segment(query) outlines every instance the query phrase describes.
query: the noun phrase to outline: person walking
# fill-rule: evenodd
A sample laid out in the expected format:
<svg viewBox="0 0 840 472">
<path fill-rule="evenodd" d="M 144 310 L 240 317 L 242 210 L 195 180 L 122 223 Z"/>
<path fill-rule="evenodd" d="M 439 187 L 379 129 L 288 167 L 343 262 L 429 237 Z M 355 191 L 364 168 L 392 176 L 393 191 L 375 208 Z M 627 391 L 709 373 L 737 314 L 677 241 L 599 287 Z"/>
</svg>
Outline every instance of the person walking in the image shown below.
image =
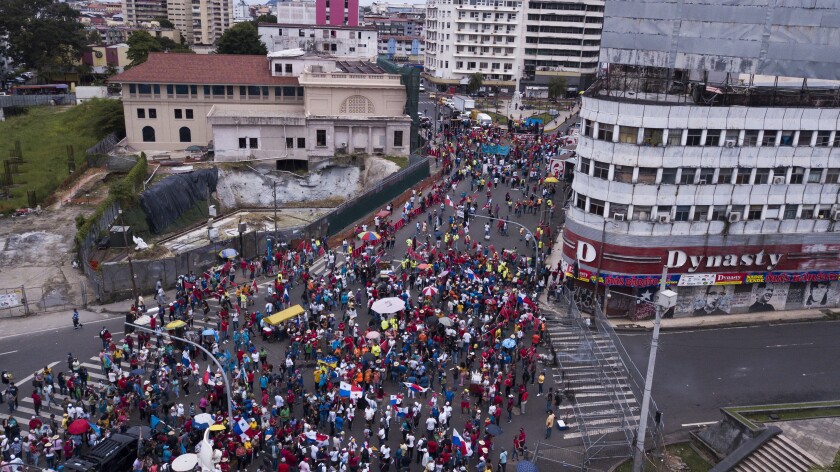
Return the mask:
<svg viewBox="0 0 840 472">
<path fill-rule="evenodd" d="M 546 420 L 546 430 L 545 439 L 549 439 L 551 435 L 555 422 L 555 415 L 553 411 L 551 411 L 548 416 Z"/>
<path fill-rule="evenodd" d="M 506 472 L 507 456 L 507 452 L 505 448 L 502 448 L 502 449 L 499 456 L 498 468 L 498 472 Z"/>
<path fill-rule="evenodd" d="M 79 314 L 77 309 L 73 309 L 72 319 L 73 325 L 76 330 L 83 326 L 79 318 Z"/>
</svg>

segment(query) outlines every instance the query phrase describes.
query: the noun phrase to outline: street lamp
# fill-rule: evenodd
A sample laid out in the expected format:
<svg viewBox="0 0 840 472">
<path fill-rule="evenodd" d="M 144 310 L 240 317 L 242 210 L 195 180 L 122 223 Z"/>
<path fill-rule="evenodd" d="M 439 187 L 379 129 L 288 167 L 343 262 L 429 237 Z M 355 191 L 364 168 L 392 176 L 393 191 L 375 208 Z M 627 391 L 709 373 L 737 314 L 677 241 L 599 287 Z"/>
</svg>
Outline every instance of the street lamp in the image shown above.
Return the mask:
<svg viewBox="0 0 840 472">
<path fill-rule="evenodd" d="M 168 333 L 160 333 L 144 326 L 126 322 L 125 325 L 133 328 L 153 334 L 165 336 L 192 345 L 209 356 L 220 371 L 224 381 L 227 395 L 228 423 L 232 432 L 233 430 L 233 415 L 232 402 L 233 398 L 231 392 L 230 383 L 226 372 L 212 353 L 199 344 L 187 339 L 177 337 Z"/>
<path fill-rule="evenodd" d="M 675 306 L 677 299 L 677 293 L 667 288 L 667 266 L 663 266 L 662 276 L 660 282 L 660 288 L 655 297 L 655 320 L 650 352 L 646 374 L 639 427 L 634 455 L 633 472 L 642 472 L 644 468 L 645 444 L 645 438 L 651 398 L 652 385 L 658 345 L 662 314 L 667 310 Z"/>
</svg>

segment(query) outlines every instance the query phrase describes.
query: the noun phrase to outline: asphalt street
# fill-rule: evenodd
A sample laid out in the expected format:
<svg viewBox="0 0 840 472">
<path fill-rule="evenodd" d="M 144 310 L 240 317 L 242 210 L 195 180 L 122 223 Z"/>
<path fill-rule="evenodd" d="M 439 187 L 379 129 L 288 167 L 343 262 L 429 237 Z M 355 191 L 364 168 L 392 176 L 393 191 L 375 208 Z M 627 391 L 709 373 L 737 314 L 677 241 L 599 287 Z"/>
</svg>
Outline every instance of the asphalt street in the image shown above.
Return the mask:
<svg viewBox="0 0 840 472">
<path fill-rule="evenodd" d="M 663 411 L 666 432 L 674 432 L 699 423 L 714 422 L 721 418 L 719 408 L 728 406 L 830 400 L 836 399 L 840 386 L 840 345 L 836 342 L 840 334 L 840 322 L 820 322 L 717 329 L 700 329 L 692 331 L 662 333 L 654 378 L 653 397 Z M 646 372 L 651 333 L 621 334 L 621 339 L 642 375 Z"/>
</svg>

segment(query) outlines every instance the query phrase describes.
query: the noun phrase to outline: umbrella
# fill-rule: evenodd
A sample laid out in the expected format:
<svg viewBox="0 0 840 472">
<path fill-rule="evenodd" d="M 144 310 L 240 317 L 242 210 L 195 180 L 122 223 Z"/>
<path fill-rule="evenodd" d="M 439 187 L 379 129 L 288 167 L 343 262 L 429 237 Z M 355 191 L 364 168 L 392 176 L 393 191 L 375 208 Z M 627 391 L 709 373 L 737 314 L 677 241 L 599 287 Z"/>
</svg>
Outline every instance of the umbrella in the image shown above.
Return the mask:
<svg viewBox="0 0 840 472">
<path fill-rule="evenodd" d="M 186 326 L 185 322 L 181 320 L 174 320 L 165 325 L 165 329 L 170 330 L 172 330 L 180 328 Z"/>
<path fill-rule="evenodd" d="M 212 329 L 204 329 L 201 334 L 204 336 L 213 335 L 217 334 L 216 333 L 216 331 Z"/>
<path fill-rule="evenodd" d="M 211 431 L 222 431 L 226 429 L 224 425 L 220 424 L 214 424 L 209 427 L 210 432 Z"/>
<path fill-rule="evenodd" d="M 87 420 L 83 419 L 78 419 L 69 424 L 67 431 L 72 435 L 77 435 L 82 434 L 86 432 L 90 429 L 90 425 Z"/>
<path fill-rule="evenodd" d="M 367 333 L 365 337 L 370 340 L 377 339 L 380 337 L 380 333 L 377 331 L 371 331 Z"/>
<path fill-rule="evenodd" d="M 558 183 L 559 181 L 556 177 L 552 176 L 548 177 L 543 181 L 546 183 Z"/>
<path fill-rule="evenodd" d="M 516 343 L 515 339 L 507 338 L 506 339 L 502 341 L 502 347 L 510 349 L 515 347 Z"/>
<path fill-rule="evenodd" d="M 538 472 L 538 468 L 533 462 L 525 460 L 517 462 L 516 468 L 516 472 Z"/>
<path fill-rule="evenodd" d="M 144 368 L 138 368 L 131 371 L 130 370 L 130 375 L 142 375 L 146 372 Z"/>
<path fill-rule="evenodd" d="M 428 269 L 432 267 L 431 265 L 426 263 L 421 263 L 423 264 L 420 264 L 416 267 L 420 270 L 424 270 Z"/>
<path fill-rule="evenodd" d="M 449 274 L 449 272 L 448 270 L 444 270 L 437 276 L 442 277 L 444 277 Z"/>
<path fill-rule="evenodd" d="M 453 320 L 447 317 L 443 317 L 438 319 L 438 323 L 446 327 L 451 327 L 453 324 Z"/>
<path fill-rule="evenodd" d="M 431 297 L 435 296 L 438 292 L 437 288 L 432 286 L 428 286 L 423 289 L 422 292 L 424 296 Z"/>
<path fill-rule="evenodd" d="M 219 257 L 226 259 L 230 259 L 235 258 L 238 254 L 238 253 L 235 249 L 231 248 L 226 248 L 228 249 L 224 249 L 219 253 Z"/>
<path fill-rule="evenodd" d="M 375 357 L 372 353 L 368 352 L 362 355 L 362 360 L 367 362 L 371 362 L 375 361 Z"/>
<path fill-rule="evenodd" d="M 493 436 L 497 436 L 502 433 L 502 430 L 498 425 L 492 424 L 485 429 L 486 433 L 491 435 Z"/>
<path fill-rule="evenodd" d="M 140 315 L 134 322 L 134 324 L 144 326 L 144 325 L 148 325 L 150 322 L 150 317 L 147 315 Z"/>
<path fill-rule="evenodd" d="M 364 241 L 377 241 L 381 239 L 381 237 L 378 233 L 371 231 L 364 231 L 358 235 L 359 239 L 363 240 Z"/>
<path fill-rule="evenodd" d="M 200 429 L 202 429 L 211 425 L 214 424 L 214 420 L 212 416 L 208 413 L 201 413 L 196 415 L 193 419 L 193 423 Z"/>
<path fill-rule="evenodd" d="M 195 470 L 195 469 L 198 464 L 198 459 L 197 454 L 193 453 L 187 453 L 179 456 L 174 459 L 171 464 L 171 470 L 174 472 L 187 472 Z"/>
<path fill-rule="evenodd" d="M 371 307 L 372 310 L 380 314 L 391 314 L 405 309 L 405 303 L 402 299 L 395 297 L 388 297 L 390 298 L 385 298 L 375 301 Z"/>
<path fill-rule="evenodd" d="M 427 324 L 430 326 L 434 326 L 439 323 L 439 319 L 437 317 L 433 316 L 430 316 L 425 319 L 426 324 Z"/>
</svg>

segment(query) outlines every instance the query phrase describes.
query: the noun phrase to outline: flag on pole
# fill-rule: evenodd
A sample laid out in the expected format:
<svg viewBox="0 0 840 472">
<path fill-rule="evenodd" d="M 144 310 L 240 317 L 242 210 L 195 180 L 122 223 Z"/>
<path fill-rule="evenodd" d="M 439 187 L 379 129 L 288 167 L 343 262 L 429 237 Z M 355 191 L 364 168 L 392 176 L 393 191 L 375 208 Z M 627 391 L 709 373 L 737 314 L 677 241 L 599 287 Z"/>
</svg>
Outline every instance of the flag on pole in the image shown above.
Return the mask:
<svg viewBox="0 0 840 472">
<path fill-rule="evenodd" d="M 404 382 L 404 384 L 407 388 L 416 392 L 418 392 L 422 393 L 427 391 L 428 389 L 421 386 L 417 384 L 408 382 Z"/>
<path fill-rule="evenodd" d="M 361 387 L 355 386 L 350 384 L 346 382 L 340 382 L 340 387 L 339 394 L 341 397 L 353 399 L 358 399 L 363 397 L 363 391 Z"/>
<path fill-rule="evenodd" d="M 402 396 L 400 395 L 391 395 L 390 398 L 390 404 L 395 406 L 401 404 L 402 400 Z"/>
<path fill-rule="evenodd" d="M 315 443 L 319 446 L 327 444 L 329 440 L 329 436 L 323 434 L 316 431 L 309 431 L 303 435 L 310 441 Z"/>
<path fill-rule="evenodd" d="M 471 280 L 475 280 L 476 276 L 472 269 L 466 268 L 464 272 L 465 276 Z"/>
<path fill-rule="evenodd" d="M 472 451 L 470 446 L 468 442 L 459 434 L 457 430 L 453 429 L 452 444 L 454 447 L 458 447 L 461 451 L 463 456 L 467 457 L 471 455 Z"/>
<path fill-rule="evenodd" d="M 454 208 L 454 204 L 449 195 L 446 195 L 445 200 L 446 205 Z"/>
<path fill-rule="evenodd" d="M 409 408 L 407 407 L 398 407 L 396 408 L 397 416 L 400 417 L 406 417 L 408 413 Z"/>
<path fill-rule="evenodd" d="M 211 376 L 211 372 L 209 362 L 206 370 L 202 378 L 204 385 L 207 385 L 209 382 Z"/>
</svg>

